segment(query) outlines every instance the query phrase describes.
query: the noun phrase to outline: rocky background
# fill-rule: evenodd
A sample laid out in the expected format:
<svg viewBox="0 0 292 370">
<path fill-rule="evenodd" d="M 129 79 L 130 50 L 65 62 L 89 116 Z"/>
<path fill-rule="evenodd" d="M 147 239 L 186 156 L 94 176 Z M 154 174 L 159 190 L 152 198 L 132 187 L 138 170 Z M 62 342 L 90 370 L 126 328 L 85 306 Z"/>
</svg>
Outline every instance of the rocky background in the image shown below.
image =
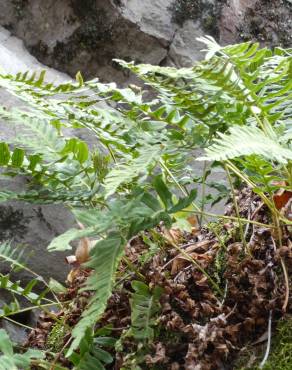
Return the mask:
<svg viewBox="0 0 292 370">
<path fill-rule="evenodd" d="M 128 84 L 134 78 L 123 71 L 113 62 L 113 58 L 156 64 L 156 65 L 189 66 L 203 57 L 200 44 L 196 41 L 197 37 L 207 34 L 211 35 L 222 44 L 235 43 L 244 40 L 258 40 L 262 45 L 291 47 L 292 29 L 292 0 L 81 0 L 0 0 L 0 67 L 14 74 L 19 71 L 44 69 L 44 65 L 51 67 L 46 78 L 55 81 L 64 81 L 80 71 L 85 78 L 98 77 L 103 81 L 115 81 L 121 84 Z M 48 254 L 45 249 L 50 240 L 74 224 L 74 220 L 69 211 L 59 206 L 29 205 L 17 202 L 0 204 L 0 241 L 10 239 L 19 244 L 26 245 L 36 253 L 30 259 L 31 267 L 46 277 L 50 275 L 62 281 L 66 275 L 62 254 Z M 19 101 L 0 89 L 0 104 L 8 107 L 21 105 Z M 0 188 L 8 185 L 12 190 L 26 186 L 22 179 L 13 181 L 1 180 Z M 0 121 L 0 141 L 15 133 L 12 128 Z M 5 267 L 0 266 L 0 270 L 5 271 Z"/>
</svg>

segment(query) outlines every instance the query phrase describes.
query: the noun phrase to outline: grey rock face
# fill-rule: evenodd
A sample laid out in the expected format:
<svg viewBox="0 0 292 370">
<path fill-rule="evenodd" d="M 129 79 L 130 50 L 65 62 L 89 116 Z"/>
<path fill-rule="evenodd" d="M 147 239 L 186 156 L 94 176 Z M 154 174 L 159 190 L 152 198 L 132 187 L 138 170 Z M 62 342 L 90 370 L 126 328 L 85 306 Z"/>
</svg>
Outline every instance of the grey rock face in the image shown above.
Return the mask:
<svg viewBox="0 0 292 370">
<path fill-rule="evenodd" d="M 97 76 L 106 81 L 124 82 L 130 80 L 127 72 L 122 71 L 118 65 L 113 62 L 114 58 L 154 64 L 174 64 L 180 66 L 188 65 L 201 58 L 200 50 L 201 46 L 196 40 L 196 36 L 203 34 L 202 23 L 193 18 L 179 25 L 174 15 L 175 9 L 181 10 L 181 0 L 112 0 L 65 0 L 61 1 L 49 0 L 42 2 L 38 0 L 14 1 L 0 0 L 2 11 L 0 15 L 0 24 L 10 30 L 15 35 L 24 40 L 25 45 L 29 51 L 45 64 L 68 73 L 73 77 L 79 69 L 86 78 Z M 209 0 L 201 3 L 208 3 L 204 9 L 210 9 L 214 4 Z M 208 14 L 201 11 L 197 16 L 206 19 Z"/>
<path fill-rule="evenodd" d="M 167 64 L 171 64 L 178 67 L 188 67 L 192 66 L 195 62 L 203 58 L 203 53 L 201 52 L 202 46 L 197 40 L 197 38 L 204 35 L 204 32 L 200 26 L 199 22 L 195 22 L 191 20 L 188 20 L 184 22 L 183 26 L 176 31 L 172 42 L 169 48 L 167 59 Z M 184 47 L 188 44 L 188 48 Z"/>
<path fill-rule="evenodd" d="M 31 269 L 46 278 L 53 277 L 58 280 L 63 281 L 65 278 L 68 270 L 64 261 L 64 254 L 60 253 L 48 253 L 46 248 L 50 241 L 56 236 L 64 232 L 74 224 L 74 220 L 72 214 L 65 208 L 59 205 L 32 205 L 21 202 L 8 202 L 4 203 L 0 203 L 0 242 L 6 240 L 12 240 L 14 244 L 26 247 L 26 253 L 30 255 L 28 263 Z M 41 71 L 46 67 L 41 64 L 32 56 L 27 52 L 23 45 L 23 42 L 11 36 L 9 32 L 0 27 L 0 67 L 11 73 L 16 73 L 20 71 Z M 21 191 L 26 185 L 26 180 L 22 178 L 6 179 L 0 178 L 0 189 L 9 189 L 13 191 Z M 24 103 L 19 100 L 5 91 L 0 89 L 0 104 L 8 109 L 11 107 L 24 107 Z M 4 141 L 16 135 L 16 127 L 0 121 L 0 141 Z M 51 81 L 56 81 L 61 82 L 69 79 L 69 77 L 51 69 L 46 68 L 47 72 L 47 79 Z M 21 272 L 18 276 L 21 280 L 23 284 L 27 283 L 31 278 L 27 272 Z M 0 262 L 0 271 L 6 273 L 8 270 L 8 266 Z"/>
<path fill-rule="evenodd" d="M 219 23 L 220 41 L 223 44 L 227 44 L 240 42 L 246 40 L 258 42 L 263 46 L 273 47 L 276 46 L 291 47 L 292 43 L 292 4 L 290 0 L 267 1 L 268 0 L 227 0 L 222 8 L 222 12 Z"/>
</svg>

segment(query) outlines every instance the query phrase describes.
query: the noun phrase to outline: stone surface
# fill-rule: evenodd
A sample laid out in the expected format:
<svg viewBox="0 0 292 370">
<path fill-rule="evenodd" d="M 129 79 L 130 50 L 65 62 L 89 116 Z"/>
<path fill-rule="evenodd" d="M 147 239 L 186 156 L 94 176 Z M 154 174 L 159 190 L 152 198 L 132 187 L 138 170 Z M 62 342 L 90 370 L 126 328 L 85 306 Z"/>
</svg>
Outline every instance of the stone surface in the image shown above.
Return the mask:
<svg viewBox="0 0 292 370">
<path fill-rule="evenodd" d="M 167 57 L 166 64 L 170 64 L 179 67 L 188 67 L 192 66 L 195 62 L 203 58 L 204 55 L 202 51 L 203 45 L 197 41 L 197 38 L 204 35 L 204 32 L 200 26 L 199 22 L 196 22 L 192 20 L 188 20 L 184 22 L 182 27 L 177 30 L 171 43 Z M 188 47 L 186 48 L 186 44 Z"/>
<path fill-rule="evenodd" d="M 99 76 L 104 81 L 129 82 L 129 75 L 113 62 L 114 58 L 129 60 L 160 65 L 173 64 L 180 66 L 192 63 L 202 57 L 199 51 L 202 47 L 196 40 L 197 35 L 204 34 L 206 29 L 213 32 L 214 14 L 217 9 L 217 1 L 207 0 L 199 0 L 194 3 L 199 3 L 198 12 L 193 11 L 185 17 L 180 14 L 187 11 L 192 1 L 180 0 L 119 0 L 64 0 L 60 1 L 50 0 L 43 2 L 36 0 L 0 0 L 2 11 L 0 15 L 0 24 L 9 29 L 15 35 L 24 40 L 25 45 L 32 54 L 45 64 L 68 73 L 73 76 L 80 70 L 86 78 Z"/>
<path fill-rule="evenodd" d="M 242 23 L 244 19 L 245 14 L 248 8 L 252 8 L 256 2 L 256 0 L 228 0 L 223 7 L 222 11 L 222 15 L 220 19 L 220 42 L 223 44 L 230 44 L 238 42 L 239 36 L 239 31 Z"/>
<path fill-rule="evenodd" d="M 48 279 L 51 276 L 58 280 L 64 280 L 68 271 L 68 269 L 64 261 L 65 254 L 61 253 L 48 253 L 46 248 L 50 241 L 56 236 L 64 232 L 74 224 L 74 219 L 70 212 L 65 208 L 59 205 L 32 205 L 21 202 L 8 202 L 4 203 L 0 203 L 0 242 L 4 240 L 12 240 L 15 244 L 27 247 L 27 252 L 30 256 L 28 261 L 31 269 Z M 35 71 L 47 70 L 46 78 L 50 81 L 62 82 L 70 78 L 66 75 L 48 68 L 41 64 L 32 56 L 27 51 L 23 46 L 23 42 L 11 36 L 9 32 L 0 27 L 0 67 L 11 73 L 24 72 L 28 70 Z M 2 89 L 0 89 L 0 104 L 8 109 L 12 107 L 24 107 L 24 103 L 19 100 Z M 22 178 L 6 179 L 0 178 L 0 189 L 2 188 L 18 191 L 24 188 L 26 184 L 26 180 Z M 0 141 L 4 141 L 16 135 L 16 128 L 12 125 L 0 121 Z M 31 276 L 23 270 L 18 276 L 24 284 L 30 280 Z M 8 267 L 0 261 L 0 271 L 4 273 L 8 271 Z"/>
<path fill-rule="evenodd" d="M 263 46 L 267 46 L 272 47 L 277 46 L 292 47 L 292 2 L 288 0 L 269 1 L 265 0 L 227 0 L 223 7 L 219 23 L 220 42 L 223 44 L 237 43 L 246 40 L 257 41 Z"/>
</svg>

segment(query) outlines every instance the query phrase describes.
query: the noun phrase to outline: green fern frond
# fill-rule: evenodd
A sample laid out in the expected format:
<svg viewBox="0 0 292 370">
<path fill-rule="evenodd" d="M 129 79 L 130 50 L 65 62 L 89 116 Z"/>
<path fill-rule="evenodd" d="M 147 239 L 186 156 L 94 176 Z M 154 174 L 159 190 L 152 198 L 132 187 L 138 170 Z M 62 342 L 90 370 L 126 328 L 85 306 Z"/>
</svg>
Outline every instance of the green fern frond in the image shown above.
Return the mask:
<svg viewBox="0 0 292 370">
<path fill-rule="evenodd" d="M 38 280 L 34 279 L 29 282 L 25 288 L 21 287 L 19 282 L 13 282 L 9 280 L 9 276 L 7 275 L 0 274 L 0 288 L 4 289 L 8 292 L 9 292 L 13 295 L 17 295 L 21 296 L 25 298 L 32 303 L 36 304 L 36 303 L 41 301 L 43 299 L 43 295 L 39 295 L 31 291 L 38 282 Z M 10 311 L 9 306 L 5 306 L 1 308 L 0 313 L 0 317 L 8 314 L 13 314 L 17 313 L 18 310 L 14 310 L 14 308 L 13 307 Z"/>
<path fill-rule="evenodd" d="M 156 287 L 151 291 L 148 286 L 144 283 L 140 281 L 132 281 L 132 288 L 135 290 L 130 299 L 131 309 L 131 327 L 127 335 L 132 335 L 136 340 L 150 341 L 154 339 L 154 328 L 156 324 L 156 317 L 161 307 L 159 301 L 160 297 L 162 293 L 162 288 Z"/>
<path fill-rule="evenodd" d="M 25 269 L 26 268 L 23 256 L 25 251 L 23 248 L 21 250 L 19 247 L 11 246 L 13 245 L 9 242 L 2 242 L 4 243 L 0 243 L 0 259 L 4 260 L 10 264 L 12 268 L 16 267 L 21 269 Z"/>
<path fill-rule="evenodd" d="M 107 365 L 113 362 L 113 358 L 110 353 L 100 348 L 96 345 L 96 341 L 94 341 L 92 336 L 90 330 L 88 330 L 85 335 L 80 345 L 80 349 L 78 353 L 74 352 L 70 357 L 70 361 L 74 364 L 74 370 L 105 370 Z M 112 339 L 111 337 L 107 339 Z"/>
<path fill-rule="evenodd" d="M 94 293 L 87 307 L 82 314 L 81 319 L 74 328 L 72 332 L 74 339 L 67 354 L 67 357 L 72 355 L 73 351 L 79 346 L 86 333 L 87 330 L 93 327 L 95 323 L 100 317 L 104 311 L 112 290 L 115 275 L 117 267 L 123 252 L 125 241 L 121 239 L 120 235 L 112 234 L 105 239 L 98 242 L 92 250 L 90 261 L 84 266 L 94 269 L 94 273 L 89 277 L 83 290 L 93 291 Z"/>
<path fill-rule="evenodd" d="M 41 351 L 33 349 L 30 349 L 23 353 L 14 353 L 13 345 L 8 335 L 4 329 L 0 329 L 0 366 L 1 370 L 15 370 L 22 369 L 27 370 L 31 369 L 31 361 L 34 359 L 43 359 L 46 355 Z"/>
<path fill-rule="evenodd" d="M 37 118 L 35 114 L 25 113 L 14 109 L 9 111 L 0 107 L 0 117 L 11 123 L 16 125 L 16 127 L 22 132 L 12 139 L 12 143 L 33 150 L 34 152 L 41 153 L 51 156 L 55 156 L 64 147 L 65 143 L 64 139 L 61 138 L 55 127 L 51 126 L 48 121 Z"/>
<path fill-rule="evenodd" d="M 226 134 L 218 133 L 219 137 L 214 140 L 214 144 L 205 149 L 206 156 L 198 158 L 200 160 L 210 160 L 223 161 L 242 156 L 256 154 L 264 157 L 269 160 L 281 163 L 287 163 L 287 161 L 292 160 L 292 150 L 283 146 L 278 142 L 268 137 L 259 129 L 255 127 L 235 126 L 230 128 L 229 133 Z"/>
<path fill-rule="evenodd" d="M 114 167 L 107 175 L 105 179 L 105 196 L 106 198 L 114 194 L 118 187 L 126 183 L 129 183 L 139 176 L 143 177 L 143 176 L 147 175 L 149 167 L 158 162 L 160 158 L 161 147 L 157 145 L 155 146 L 144 146 L 138 150 L 137 156 L 133 157 L 127 164 L 120 164 Z"/>
</svg>

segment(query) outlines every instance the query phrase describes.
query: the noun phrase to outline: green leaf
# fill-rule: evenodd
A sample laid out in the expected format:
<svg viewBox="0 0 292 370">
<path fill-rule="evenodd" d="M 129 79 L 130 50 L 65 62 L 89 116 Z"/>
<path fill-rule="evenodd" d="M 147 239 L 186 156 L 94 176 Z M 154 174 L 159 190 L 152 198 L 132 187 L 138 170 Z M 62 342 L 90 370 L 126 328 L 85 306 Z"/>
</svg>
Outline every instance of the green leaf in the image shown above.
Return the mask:
<svg viewBox="0 0 292 370">
<path fill-rule="evenodd" d="M 171 208 L 167 211 L 170 213 L 175 213 L 180 211 L 186 208 L 196 199 L 197 195 L 197 189 L 192 189 L 190 193 L 187 197 L 183 198 L 180 198 L 178 202 Z"/>
<path fill-rule="evenodd" d="M 21 167 L 22 164 L 24 160 L 24 150 L 19 148 L 15 148 L 12 155 L 12 166 L 17 167 Z"/>
<path fill-rule="evenodd" d="M 12 344 L 8 335 L 4 329 L 0 329 L 0 351 L 5 355 L 9 357 L 13 356 L 13 348 Z"/>
<path fill-rule="evenodd" d="M 84 85 L 84 81 L 80 71 L 78 71 L 76 75 L 76 80 L 78 83 L 80 87 Z"/>
<path fill-rule="evenodd" d="M 131 182 L 139 176 L 141 177 L 146 175 L 150 167 L 159 160 L 159 156 L 161 149 L 159 145 L 152 146 L 146 145 L 139 149 L 137 157 L 131 158 L 127 164 L 120 164 L 114 167 L 107 175 L 105 179 L 105 190 L 106 192 L 105 197 L 107 198 L 115 193 L 120 186 Z"/>
<path fill-rule="evenodd" d="M 0 142 L 0 165 L 4 166 L 7 165 L 10 159 L 10 152 L 8 144 L 4 142 Z"/>
<path fill-rule="evenodd" d="M 68 290 L 60 283 L 56 280 L 52 278 L 50 278 L 49 283 L 49 287 L 53 292 L 57 294 L 64 293 Z"/>
<path fill-rule="evenodd" d="M 77 349 L 89 328 L 93 327 L 95 323 L 100 317 L 104 311 L 111 293 L 114 281 L 116 270 L 123 252 L 125 241 L 117 234 L 110 234 L 107 238 L 98 242 L 90 252 L 91 258 L 85 265 L 86 267 L 94 269 L 94 274 L 91 274 L 87 281 L 85 287 L 81 290 L 91 290 L 95 292 L 89 303 L 87 308 L 83 311 L 81 319 L 74 328 L 72 332 L 72 335 L 74 339 L 66 356 L 68 357 L 72 355 L 73 351 Z"/>
<path fill-rule="evenodd" d="M 85 142 L 81 141 L 80 141 L 78 146 L 77 159 L 80 163 L 83 163 L 88 159 L 89 155 L 88 145 Z"/>
<path fill-rule="evenodd" d="M 72 247 L 69 243 L 74 240 L 77 239 L 85 237 L 94 234 L 94 228 L 90 227 L 92 228 L 87 228 L 83 230 L 74 229 L 70 229 L 63 234 L 59 235 L 58 237 L 54 238 L 48 246 L 48 250 L 51 251 L 61 251 L 70 250 L 73 248 Z"/>
<path fill-rule="evenodd" d="M 164 205 L 166 209 L 173 208 L 172 195 L 168 188 L 164 182 L 162 178 L 162 175 L 159 175 L 154 178 L 153 184 L 156 191 Z"/>
<path fill-rule="evenodd" d="M 132 335 L 136 340 L 150 341 L 154 339 L 154 332 L 155 322 L 156 316 L 160 310 L 161 307 L 159 301 L 161 295 L 163 290 L 157 286 L 151 292 L 148 286 L 144 283 L 140 281 L 132 281 L 132 287 L 134 291 L 130 300 L 131 308 L 131 327 L 127 335 Z"/>
</svg>

